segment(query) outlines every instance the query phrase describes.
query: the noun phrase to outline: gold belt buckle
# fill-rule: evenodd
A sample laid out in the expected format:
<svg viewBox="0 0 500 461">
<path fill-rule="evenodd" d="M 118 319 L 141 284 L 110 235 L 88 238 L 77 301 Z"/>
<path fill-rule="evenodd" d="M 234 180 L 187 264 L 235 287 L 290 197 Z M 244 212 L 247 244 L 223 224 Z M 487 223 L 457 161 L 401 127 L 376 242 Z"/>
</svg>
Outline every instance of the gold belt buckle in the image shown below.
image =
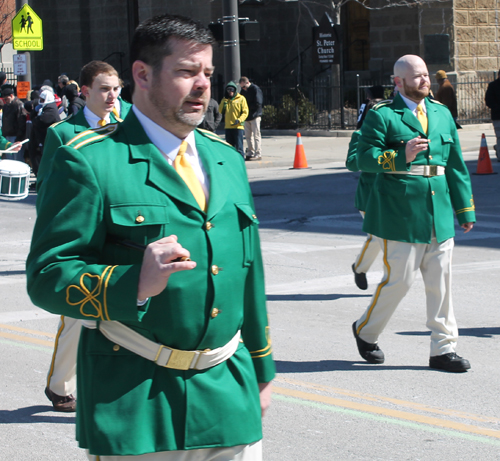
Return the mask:
<svg viewBox="0 0 500 461">
<path fill-rule="evenodd" d="M 437 176 L 438 172 L 438 165 L 424 165 L 424 172 L 423 176 L 426 177 L 428 177 Z"/>
<path fill-rule="evenodd" d="M 162 347 L 171 350 L 171 354 L 168 361 L 164 367 L 174 369 L 181 370 L 185 371 L 190 369 L 190 366 L 195 356 L 196 352 L 194 351 L 186 351 L 174 349 L 170 348 L 166 346 L 161 346 L 159 351 L 156 357 L 159 357 Z"/>
</svg>

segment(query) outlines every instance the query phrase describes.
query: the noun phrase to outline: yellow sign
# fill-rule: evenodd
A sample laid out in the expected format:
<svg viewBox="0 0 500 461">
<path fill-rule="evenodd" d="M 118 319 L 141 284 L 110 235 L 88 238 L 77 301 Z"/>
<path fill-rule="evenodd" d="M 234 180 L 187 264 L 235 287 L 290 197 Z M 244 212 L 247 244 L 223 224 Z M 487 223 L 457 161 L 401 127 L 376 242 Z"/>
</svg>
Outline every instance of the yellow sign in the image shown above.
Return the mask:
<svg viewBox="0 0 500 461">
<path fill-rule="evenodd" d="M 18 50 L 28 51 L 31 50 L 43 50 L 43 40 L 42 21 L 28 4 L 24 4 L 23 6 L 12 20 L 12 25 L 13 49 Z"/>
</svg>

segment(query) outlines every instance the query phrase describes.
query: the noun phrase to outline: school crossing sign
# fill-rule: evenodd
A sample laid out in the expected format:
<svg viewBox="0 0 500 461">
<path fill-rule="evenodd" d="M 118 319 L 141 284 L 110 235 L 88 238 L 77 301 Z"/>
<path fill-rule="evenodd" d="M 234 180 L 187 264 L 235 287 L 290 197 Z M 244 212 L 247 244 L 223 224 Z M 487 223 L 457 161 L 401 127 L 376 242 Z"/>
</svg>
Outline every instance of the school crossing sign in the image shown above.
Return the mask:
<svg viewBox="0 0 500 461">
<path fill-rule="evenodd" d="M 26 51 L 43 50 L 43 40 L 42 21 L 28 4 L 24 4 L 12 21 L 13 48 L 16 50 Z"/>
</svg>

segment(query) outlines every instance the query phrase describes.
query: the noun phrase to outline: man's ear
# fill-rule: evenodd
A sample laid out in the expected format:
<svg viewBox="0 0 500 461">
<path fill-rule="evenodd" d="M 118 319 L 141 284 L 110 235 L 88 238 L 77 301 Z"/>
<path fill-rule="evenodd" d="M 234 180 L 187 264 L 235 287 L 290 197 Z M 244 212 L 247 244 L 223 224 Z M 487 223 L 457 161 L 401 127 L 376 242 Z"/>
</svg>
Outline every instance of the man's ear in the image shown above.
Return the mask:
<svg viewBox="0 0 500 461">
<path fill-rule="evenodd" d="M 81 88 L 81 93 L 87 98 L 89 95 L 89 87 L 85 85 L 84 84 Z"/>
<path fill-rule="evenodd" d="M 136 87 L 142 90 L 147 90 L 151 88 L 153 77 L 153 70 L 151 66 L 142 61 L 138 60 L 133 63 L 132 68 L 132 74 L 134 81 Z"/>
<path fill-rule="evenodd" d="M 401 88 L 403 85 L 403 81 L 401 77 L 395 76 L 394 78 L 394 82 L 398 88 Z"/>
</svg>

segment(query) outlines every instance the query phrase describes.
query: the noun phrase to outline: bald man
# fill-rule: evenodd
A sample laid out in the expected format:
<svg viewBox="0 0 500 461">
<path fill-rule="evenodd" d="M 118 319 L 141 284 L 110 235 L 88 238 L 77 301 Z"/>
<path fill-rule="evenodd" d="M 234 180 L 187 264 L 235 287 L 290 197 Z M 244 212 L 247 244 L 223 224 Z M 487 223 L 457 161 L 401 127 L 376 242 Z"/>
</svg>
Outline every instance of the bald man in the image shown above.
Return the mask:
<svg viewBox="0 0 500 461">
<path fill-rule="evenodd" d="M 427 326 L 431 332 L 429 367 L 450 372 L 464 372 L 470 368 L 469 362 L 455 353 L 458 334 L 451 298 L 451 259 L 454 242 L 454 212 L 464 232 L 470 232 L 475 221 L 475 211 L 469 174 L 462 157 L 456 126 L 447 107 L 429 98 L 430 78 L 425 62 L 419 56 L 407 55 L 399 59 L 394 65 L 394 78 L 398 91 L 393 101 L 384 101 L 374 107 L 367 115 L 363 125 L 357 151 L 358 166 L 363 172 L 378 173 L 367 205 L 363 230 L 380 238 L 384 257 L 384 275 L 366 311 L 353 325 L 353 331 L 360 355 L 369 363 L 380 364 L 386 359 L 378 344 L 378 339 L 398 305 L 410 288 L 419 270 L 423 276 L 427 307 Z"/>
</svg>

